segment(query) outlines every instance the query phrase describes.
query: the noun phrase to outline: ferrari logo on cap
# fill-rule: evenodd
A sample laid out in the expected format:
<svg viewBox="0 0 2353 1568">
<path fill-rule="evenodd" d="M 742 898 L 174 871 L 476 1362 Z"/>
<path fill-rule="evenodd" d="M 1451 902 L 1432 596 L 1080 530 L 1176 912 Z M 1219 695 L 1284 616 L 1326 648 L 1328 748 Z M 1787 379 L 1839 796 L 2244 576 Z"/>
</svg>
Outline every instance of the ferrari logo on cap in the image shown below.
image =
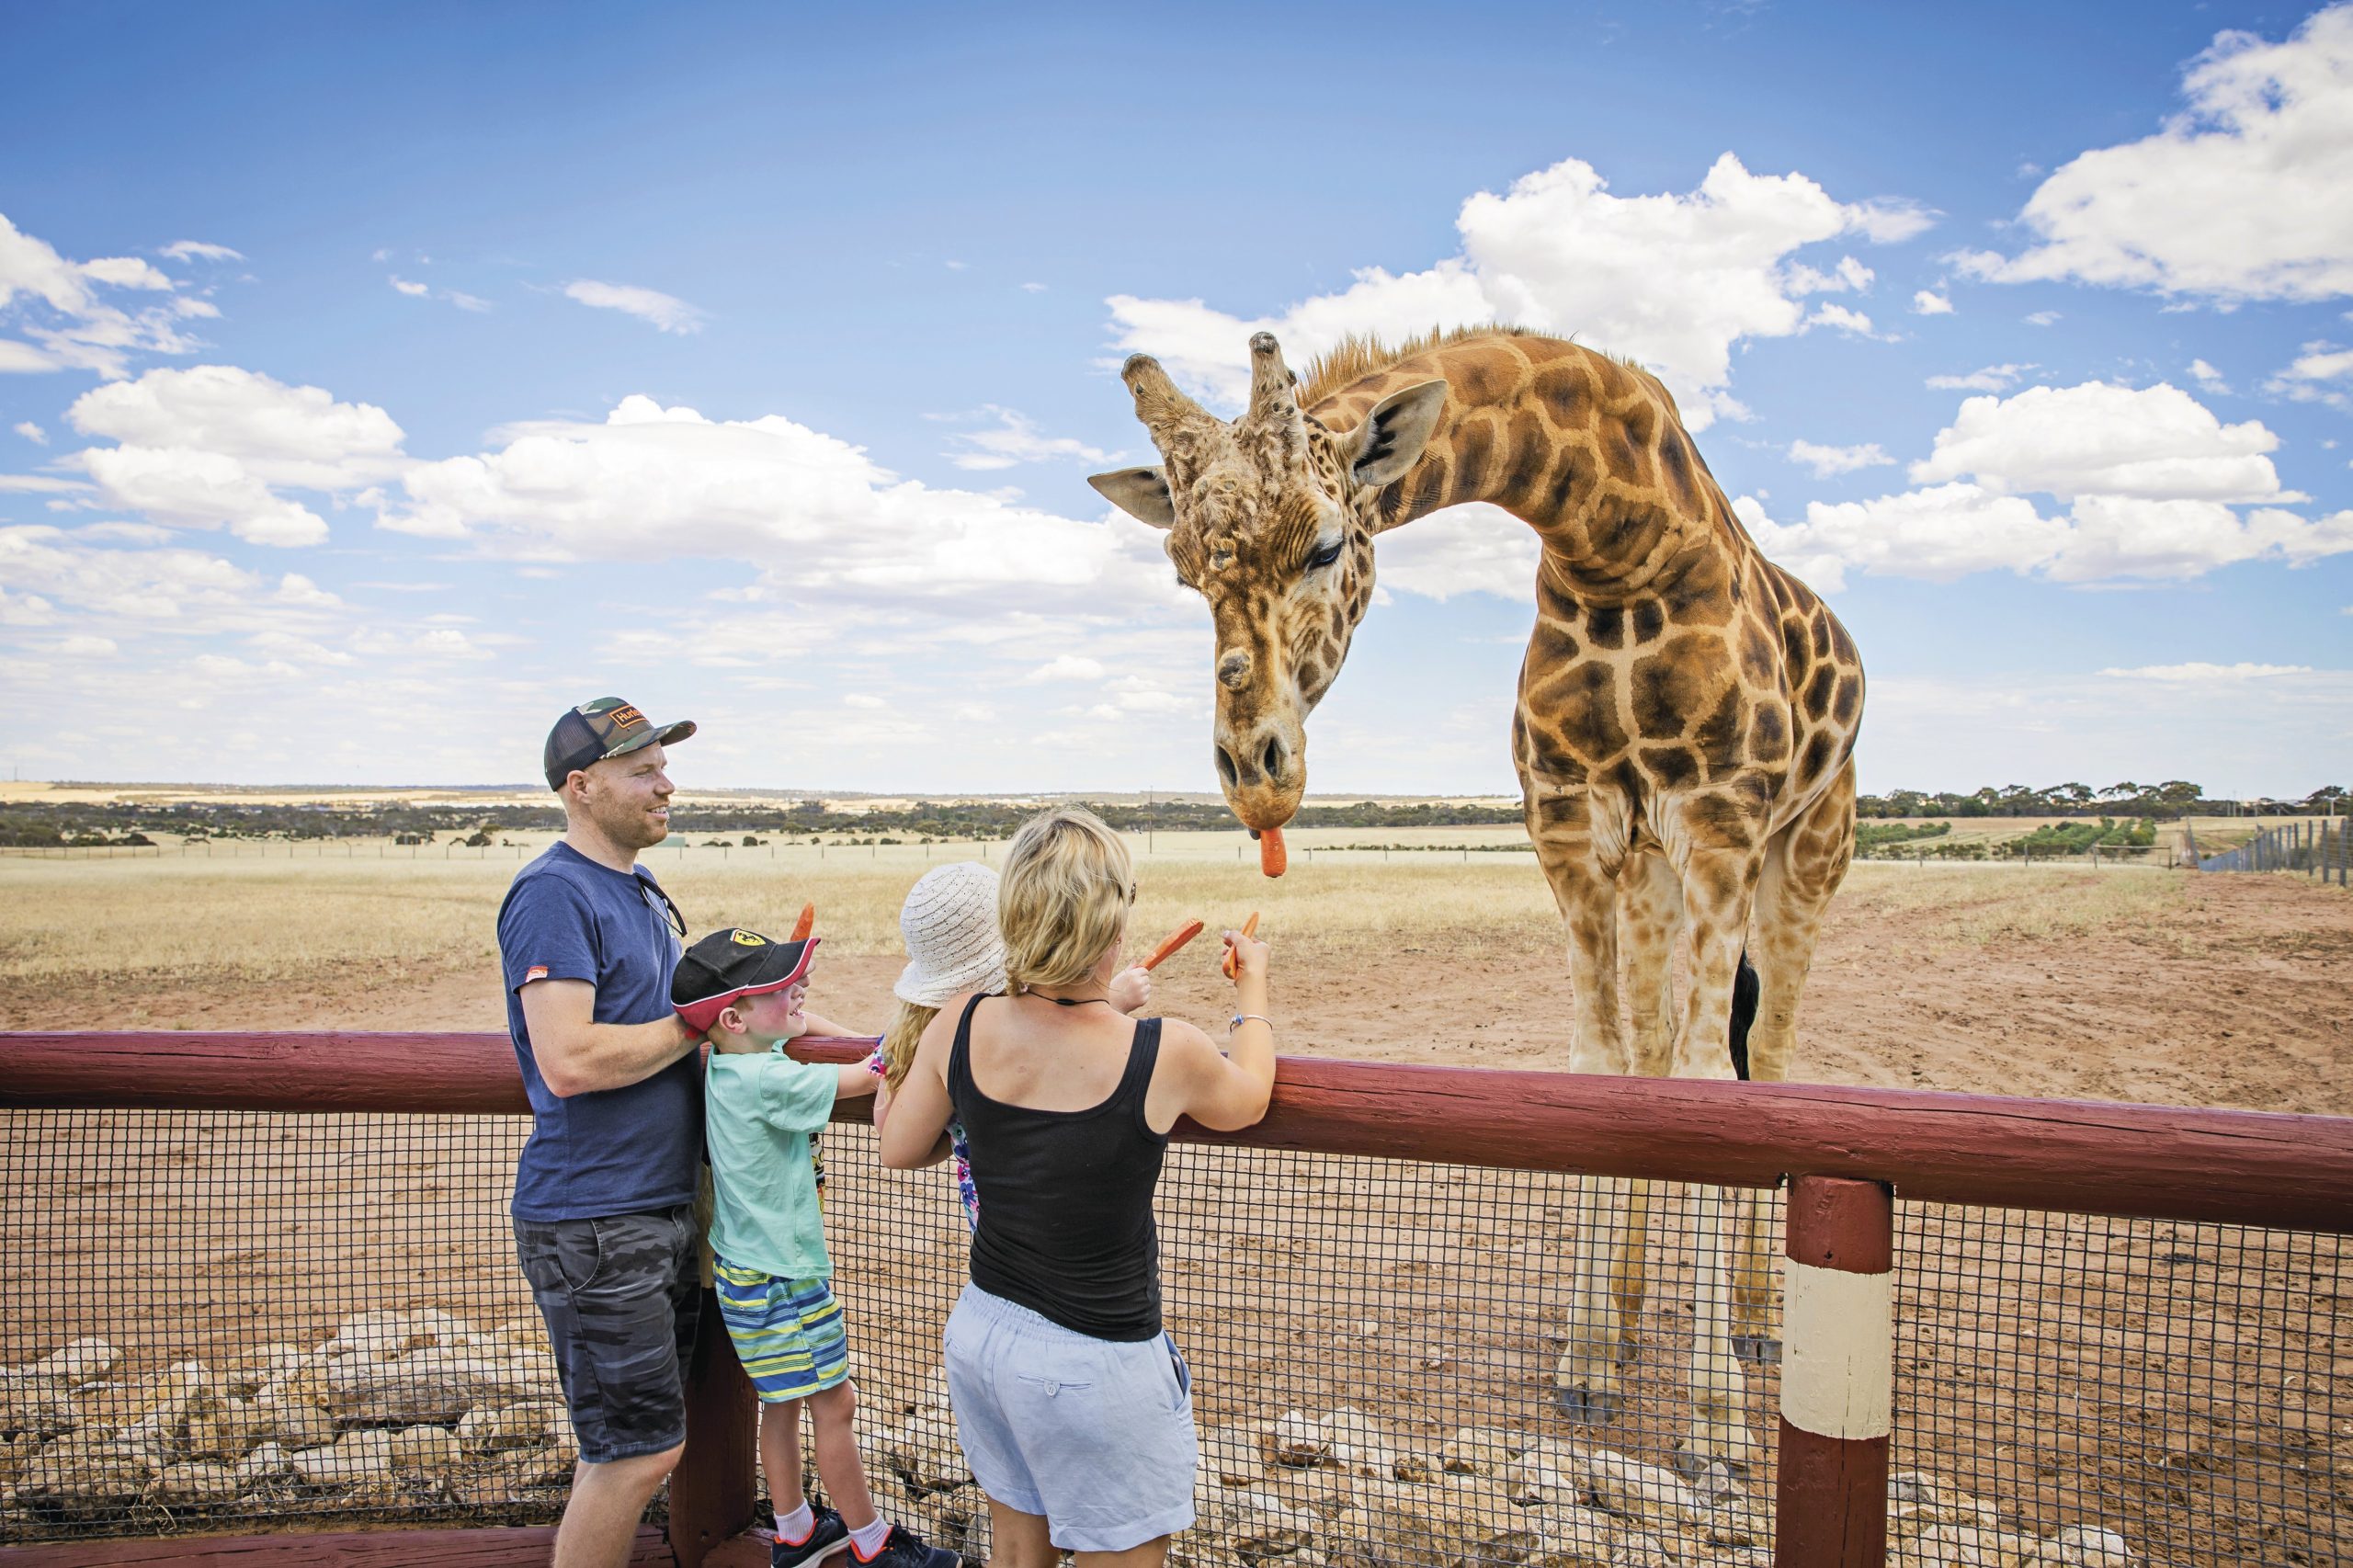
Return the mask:
<svg viewBox="0 0 2353 1568">
<path fill-rule="evenodd" d="M 732 931 L 731 940 L 737 945 L 751 947 L 767 945 L 766 938 L 756 932 L 738 928 Z"/>
</svg>

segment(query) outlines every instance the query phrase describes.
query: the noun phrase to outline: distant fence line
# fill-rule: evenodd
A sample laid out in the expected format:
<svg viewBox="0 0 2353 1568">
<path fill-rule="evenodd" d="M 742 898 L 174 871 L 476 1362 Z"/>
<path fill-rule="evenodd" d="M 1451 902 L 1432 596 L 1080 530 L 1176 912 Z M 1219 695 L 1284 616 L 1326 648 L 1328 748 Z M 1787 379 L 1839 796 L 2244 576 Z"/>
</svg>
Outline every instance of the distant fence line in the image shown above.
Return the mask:
<svg viewBox="0 0 2353 1568">
<path fill-rule="evenodd" d="M 2299 871 L 2325 882 L 2333 880 L 2340 886 L 2348 886 L 2348 874 L 2353 874 L 2353 842 L 2348 842 L 2348 829 L 2353 829 L 2353 821 L 2293 823 L 2260 832 L 2232 850 L 2211 856 L 2200 856 L 2193 829 L 2185 829 L 2190 868 L 2203 871 Z"/>
</svg>

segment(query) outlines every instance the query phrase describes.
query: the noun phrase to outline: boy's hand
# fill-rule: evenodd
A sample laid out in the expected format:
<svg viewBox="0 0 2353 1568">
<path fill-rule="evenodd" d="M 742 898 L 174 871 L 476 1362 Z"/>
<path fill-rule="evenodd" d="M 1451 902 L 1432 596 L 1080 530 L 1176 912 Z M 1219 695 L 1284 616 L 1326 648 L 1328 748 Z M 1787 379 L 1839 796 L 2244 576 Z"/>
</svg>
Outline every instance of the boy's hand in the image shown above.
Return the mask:
<svg viewBox="0 0 2353 1568">
<path fill-rule="evenodd" d="M 1139 965 L 1128 968 L 1113 977 L 1107 988 L 1108 999 L 1117 1011 L 1124 1015 L 1134 1015 L 1149 1004 L 1152 991 L 1152 972 Z"/>
</svg>

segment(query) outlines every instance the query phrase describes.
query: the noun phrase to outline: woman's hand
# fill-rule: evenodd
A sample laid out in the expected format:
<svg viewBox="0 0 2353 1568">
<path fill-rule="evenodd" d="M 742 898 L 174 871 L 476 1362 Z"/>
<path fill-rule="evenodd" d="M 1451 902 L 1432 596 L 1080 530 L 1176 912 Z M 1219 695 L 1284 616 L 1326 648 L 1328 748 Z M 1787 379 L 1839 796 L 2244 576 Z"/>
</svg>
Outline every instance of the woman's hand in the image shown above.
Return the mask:
<svg viewBox="0 0 2353 1568">
<path fill-rule="evenodd" d="M 1149 1004 L 1152 992 L 1152 972 L 1137 964 L 1125 969 L 1112 978 L 1107 988 L 1108 1002 L 1120 1014 L 1133 1016 Z"/>
<path fill-rule="evenodd" d="M 1269 945 L 1237 929 L 1228 929 L 1222 933 L 1223 940 L 1234 956 L 1233 979 L 1237 993 L 1254 985 L 1263 995 L 1267 975 Z"/>
</svg>

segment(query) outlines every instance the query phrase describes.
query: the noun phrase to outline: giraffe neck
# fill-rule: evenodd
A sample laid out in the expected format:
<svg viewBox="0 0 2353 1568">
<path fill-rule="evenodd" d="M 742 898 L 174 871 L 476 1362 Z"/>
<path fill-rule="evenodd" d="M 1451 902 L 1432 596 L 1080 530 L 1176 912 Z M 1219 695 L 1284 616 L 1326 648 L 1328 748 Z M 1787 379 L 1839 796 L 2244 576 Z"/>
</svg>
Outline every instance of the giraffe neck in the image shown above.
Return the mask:
<svg viewBox="0 0 2353 1568">
<path fill-rule="evenodd" d="M 1447 413 L 1419 464 L 1377 497 L 1377 528 L 1399 527 L 1442 507 L 1478 500 L 1495 505 L 1529 524 L 1544 545 L 1539 591 L 1590 603 L 1621 603 L 1663 593 L 1694 572 L 1722 579 L 1734 576 L 1748 543 L 1661 385 L 1647 374 L 1573 345 L 1541 337 L 1472 339 L 1411 358 L 1336 395 L 1334 415 L 1346 421 L 1350 401 L 1370 403 L 1399 387 L 1438 374 L 1450 387 Z"/>
</svg>

